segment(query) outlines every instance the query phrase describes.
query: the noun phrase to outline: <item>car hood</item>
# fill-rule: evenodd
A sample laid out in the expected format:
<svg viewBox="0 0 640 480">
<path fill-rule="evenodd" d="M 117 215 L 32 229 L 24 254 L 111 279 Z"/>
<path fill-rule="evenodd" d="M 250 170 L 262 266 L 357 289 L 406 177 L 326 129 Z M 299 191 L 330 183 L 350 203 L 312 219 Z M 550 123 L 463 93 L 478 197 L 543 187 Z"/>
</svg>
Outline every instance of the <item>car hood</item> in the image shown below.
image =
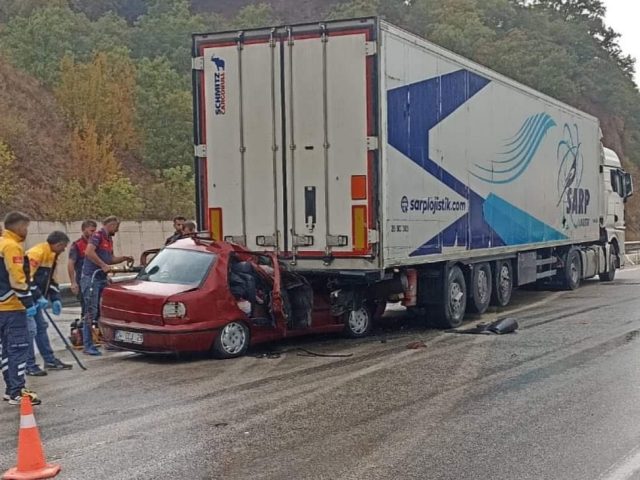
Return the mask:
<svg viewBox="0 0 640 480">
<path fill-rule="evenodd" d="M 163 325 L 162 312 L 162 307 L 171 296 L 197 289 L 197 285 L 170 284 L 137 280 L 108 286 L 104 291 L 102 299 L 101 315 L 112 319 L 156 325 Z"/>
</svg>

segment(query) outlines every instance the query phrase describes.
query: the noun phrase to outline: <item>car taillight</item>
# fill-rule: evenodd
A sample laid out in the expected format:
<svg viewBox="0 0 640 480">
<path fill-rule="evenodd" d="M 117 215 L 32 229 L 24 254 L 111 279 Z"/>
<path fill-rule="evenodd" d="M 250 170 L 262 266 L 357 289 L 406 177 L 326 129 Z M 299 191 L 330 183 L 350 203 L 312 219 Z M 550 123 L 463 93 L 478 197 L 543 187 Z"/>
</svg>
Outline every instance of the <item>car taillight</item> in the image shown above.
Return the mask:
<svg viewBox="0 0 640 480">
<path fill-rule="evenodd" d="M 186 307 L 184 303 L 180 302 L 168 302 L 163 305 L 162 314 L 163 318 L 168 319 L 180 319 L 186 317 Z"/>
</svg>

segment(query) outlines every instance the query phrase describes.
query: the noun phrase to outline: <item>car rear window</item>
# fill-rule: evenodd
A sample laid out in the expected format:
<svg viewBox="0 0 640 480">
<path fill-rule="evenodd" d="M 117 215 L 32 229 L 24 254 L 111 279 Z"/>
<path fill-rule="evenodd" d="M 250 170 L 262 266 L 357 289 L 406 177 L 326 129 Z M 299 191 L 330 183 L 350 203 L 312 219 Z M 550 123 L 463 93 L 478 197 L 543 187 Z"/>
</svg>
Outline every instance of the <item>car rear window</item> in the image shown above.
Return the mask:
<svg viewBox="0 0 640 480">
<path fill-rule="evenodd" d="M 158 253 L 152 260 L 139 274 L 137 278 L 143 281 L 189 285 L 198 285 L 203 282 L 210 268 L 218 256 L 212 253 L 178 249 L 172 248 L 165 248 Z"/>
</svg>

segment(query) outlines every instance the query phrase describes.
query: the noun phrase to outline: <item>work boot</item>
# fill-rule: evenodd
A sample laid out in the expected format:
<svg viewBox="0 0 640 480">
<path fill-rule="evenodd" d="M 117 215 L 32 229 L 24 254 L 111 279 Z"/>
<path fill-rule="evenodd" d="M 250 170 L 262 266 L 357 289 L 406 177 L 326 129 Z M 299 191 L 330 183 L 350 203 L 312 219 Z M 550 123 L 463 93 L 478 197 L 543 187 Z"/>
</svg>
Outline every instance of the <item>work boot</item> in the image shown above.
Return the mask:
<svg viewBox="0 0 640 480">
<path fill-rule="evenodd" d="M 91 345 L 92 346 L 86 347 L 83 351 L 83 353 L 87 355 L 97 356 L 101 356 L 102 354 L 95 346 Z"/>
<path fill-rule="evenodd" d="M 53 363 L 51 363 L 45 362 L 44 366 L 46 371 L 47 370 L 67 370 L 72 369 L 73 365 L 62 362 L 59 358 L 55 358 Z"/>
<path fill-rule="evenodd" d="M 39 377 L 46 376 L 47 372 L 43 370 L 37 365 L 35 367 L 31 369 L 26 371 L 26 375 L 31 376 Z"/>
<path fill-rule="evenodd" d="M 30 397 L 31 403 L 33 405 L 40 405 L 41 401 L 35 392 L 32 391 L 25 388 L 23 388 L 20 394 L 18 394 L 9 399 L 8 402 L 11 405 L 20 405 L 22 400 L 23 396 L 27 396 Z"/>
</svg>

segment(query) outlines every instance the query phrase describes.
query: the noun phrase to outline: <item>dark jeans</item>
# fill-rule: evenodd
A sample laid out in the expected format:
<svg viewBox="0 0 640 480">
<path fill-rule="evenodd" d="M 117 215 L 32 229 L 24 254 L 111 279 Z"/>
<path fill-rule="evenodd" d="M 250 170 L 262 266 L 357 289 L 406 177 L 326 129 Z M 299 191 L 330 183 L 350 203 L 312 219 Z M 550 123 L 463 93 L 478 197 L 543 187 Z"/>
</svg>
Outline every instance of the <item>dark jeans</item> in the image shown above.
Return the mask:
<svg viewBox="0 0 640 480">
<path fill-rule="evenodd" d="M 6 385 L 6 392 L 12 397 L 20 394 L 25 385 L 25 373 L 30 341 L 27 324 L 27 317 L 25 311 L 0 311 L 0 354 L 3 378 Z"/>
<path fill-rule="evenodd" d="M 97 322 L 100 316 L 100 302 L 102 293 L 108 282 L 106 276 L 97 273 L 95 277 L 87 276 L 83 276 L 80 284 L 85 306 L 85 314 L 83 318 L 84 327 L 83 334 L 83 341 L 85 349 L 94 347 L 90 333 L 92 323 Z"/>
<path fill-rule="evenodd" d="M 28 321 L 33 324 L 29 326 L 29 328 L 31 337 L 29 347 L 29 356 L 27 362 L 27 371 L 31 371 L 35 369 L 36 365 L 35 352 L 33 342 L 34 339 L 38 349 L 45 363 L 51 364 L 55 362 L 56 358 L 50 343 L 47 331 L 49 325 L 44 316 L 43 310 L 39 310 L 33 318 Z"/>
</svg>

